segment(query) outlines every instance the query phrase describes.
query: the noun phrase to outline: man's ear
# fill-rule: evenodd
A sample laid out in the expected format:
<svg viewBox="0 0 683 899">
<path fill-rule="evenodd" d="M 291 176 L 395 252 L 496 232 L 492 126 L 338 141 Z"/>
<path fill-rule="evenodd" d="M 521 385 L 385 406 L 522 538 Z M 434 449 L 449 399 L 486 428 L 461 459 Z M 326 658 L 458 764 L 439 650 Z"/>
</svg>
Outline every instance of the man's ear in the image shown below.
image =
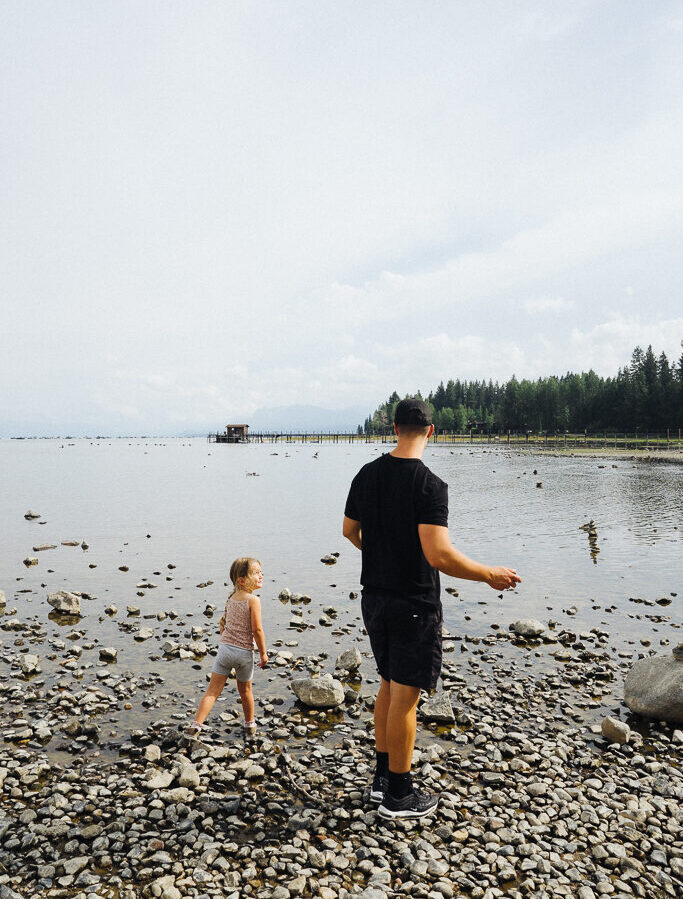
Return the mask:
<svg viewBox="0 0 683 899">
<path fill-rule="evenodd" d="M 432 423 L 429 427 L 429 430 L 427 435 L 427 439 L 429 439 L 433 434 L 435 429 L 433 424 Z"/>
</svg>

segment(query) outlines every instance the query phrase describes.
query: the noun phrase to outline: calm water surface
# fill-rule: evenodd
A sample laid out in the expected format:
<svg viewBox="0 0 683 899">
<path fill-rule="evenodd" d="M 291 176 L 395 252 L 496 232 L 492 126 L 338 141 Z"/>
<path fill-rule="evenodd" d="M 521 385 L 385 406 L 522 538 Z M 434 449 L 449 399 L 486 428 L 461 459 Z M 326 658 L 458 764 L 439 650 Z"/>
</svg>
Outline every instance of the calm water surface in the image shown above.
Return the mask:
<svg viewBox="0 0 683 899">
<path fill-rule="evenodd" d="M 230 562 L 240 554 L 259 556 L 266 576 L 262 596 L 267 640 L 299 640 L 298 653 L 335 652 L 357 640 L 366 648 L 359 630 L 359 601 L 348 596 L 359 589 L 360 556 L 340 535 L 348 483 L 360 466 L 392 446 L 368 445 L 209 445 L 203 440 L 76 440 L 0 441 L 0 587 L 21 620 L 39 619 L 47 628 L 48 640 L 74 630 L 48 618 L 47 593 L 61 589 L 85 591 L 97 598 L 83 603 L 82 640 L 119 648 L 117 670 L 167 670 L 168 662 L 152 659 L 166 633 L 182 637 L 192 624 L 209 626 L 206 639 L 214 641 L 218 615 L 208 621 L 202 614 L 207 602 L 222 607 Z M 483 636 L 497 623 L 504 631 L 516 617 L 535 617 L 580 631 L 600 626 L 612 635 L 614 650 L 643 650 L 640 639 L 650 639 L 653 649 L 680 640 L 682 574 L 683 476 L 681 466 L 594 458 L 529 455 L 500 448 L 428 447 L 423 460 L 449 484 L 451 537 L 460 550 L 484 562 L 514 566 L 525 580 L 517 591 L 501 598 L 484 585 L 443 578 L 442 586 L 457 586 L 459 597 L 443 595 L 446 626 L 455 634 Z M 155 638 L 139 644 L 119 628 L 127 605 L 139 606 L 144 616 L 175 609 L 183 625 L 151 618 L 140 623 L 155 629 Z M 304 615 L 316 627 L 300 635 L 286 629 L 291 610 L 276 599 L 284 586 L 313 598 Z M 189 662 L 173 664 L 173 685 L 194 703 L 210 666 L 209 657 L 196 669 Z M 351 628 L 345 636 L 316 625 L 322 608 L 332 605 L 339 611 L 338 624 Z M 587 535 L 579 526 L 591 519 L 596 522 L 600 553 L 592 556 Z M 671 598 L 668 607 L 636 605 L 630 598 L 656 599 Z M 96 648 L 82 652 L 81 665 L 99 665 Z M 330 568 L 320 563 L 321 555 L 339 551 L 339 562 Z M 139 598 L 136 585 L 145 578 L 158 585 Z M 41 513 L 43 524 L 22 518 L 29 507 Z M 39 566 L 27 569 L 21 561 L 30 554 L 39 557 Z M 89 549 L 61 546 L 63 540 L 87 541 Z M 57 549 L 33 553 L 33 545 L 55 542 Z M 109 602 L 120 608 L 114 619 L 102 615 Z M 61 670 L 45 662 L 43 678 Z M 271 688 L 289 696 L 284 680 Z M 363 664 L 366 677 L 374 673 L 369 659 Z"/>
</svg>

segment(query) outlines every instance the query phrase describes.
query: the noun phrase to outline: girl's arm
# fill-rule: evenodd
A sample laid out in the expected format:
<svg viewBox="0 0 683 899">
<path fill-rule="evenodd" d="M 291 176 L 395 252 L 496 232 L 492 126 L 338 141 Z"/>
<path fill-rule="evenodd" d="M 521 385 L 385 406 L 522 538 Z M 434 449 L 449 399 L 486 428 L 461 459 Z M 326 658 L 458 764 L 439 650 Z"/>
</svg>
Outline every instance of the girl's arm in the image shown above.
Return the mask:
<svg viewBox="0 0 683 899">
<path fill-rule="evenodd" d="M 268 661 L 268 657 L 266 649 L 265 637 L 262 624 L 261 611 L 261 605 L 258 597 L 253 595 L 248 599 L 251 616 L 251 625 L 252 633 L 260 655 L 260 667 L 265 668 Z"/>
</svg>

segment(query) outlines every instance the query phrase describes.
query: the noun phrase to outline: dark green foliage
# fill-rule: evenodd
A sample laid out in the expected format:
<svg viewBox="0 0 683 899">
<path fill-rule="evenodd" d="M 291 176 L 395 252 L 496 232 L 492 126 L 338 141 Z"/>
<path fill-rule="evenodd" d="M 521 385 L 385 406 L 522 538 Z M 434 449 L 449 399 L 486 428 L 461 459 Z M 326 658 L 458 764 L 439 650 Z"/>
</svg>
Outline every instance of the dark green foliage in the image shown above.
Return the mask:
<svg viewBox="0 0 683 899">
<path fill-rule="evenodd" d="M 631 362 L 614 377 L 602 378 L 593 371 L 520 381 L 514 376 L 503 386 L 493 382 L 449 380 L 445 387 L 442 381 L 427 398 L 437 430 L 462 433 L 472 429 L 485 432 L 494 431 L 575 432 L 620 431 L 664 432 L 668 429 L 676 430 L 683 425 L 683 356 L 672 366 L 663 352 L 658 359 L 649 345 L 646 351 L 637 346 L 632 353 Z M 395 391 L 364 423 L 363 432 L 367 434 L 390 433 L 392 426 L 394 409 L 400 398 Z"/>
</svg>

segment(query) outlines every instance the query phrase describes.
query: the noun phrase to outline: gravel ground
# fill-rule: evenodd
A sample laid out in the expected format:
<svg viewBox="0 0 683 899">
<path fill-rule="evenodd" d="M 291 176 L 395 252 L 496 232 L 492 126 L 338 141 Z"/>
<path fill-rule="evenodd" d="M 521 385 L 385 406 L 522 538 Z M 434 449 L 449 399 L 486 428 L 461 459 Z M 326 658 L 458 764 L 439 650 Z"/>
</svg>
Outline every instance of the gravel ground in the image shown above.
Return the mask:
<svg viewBox="0 0 683 899">
<path fill-rule="evenodd" d="M 413 773 L 422 787 L 442 794 L 437 813 L 420 822 L 384 822 L 368 802 L 367 789 L 373 766 L 372 687 L 344 675 L 346 700 L 343 710 L 311 711 L 279 700 L 259 702 L 257 739 L 245 743 L 237 708 L 213 715 L 200 740 L 186 738 L 180 730 L 187 712 L 155 722 L 108 747 L 104 737 L 108 713 L 120 702 L 141 703 L 165 680 L 160 674 L 139 677 L 106 664 L 97 670 L 97 682 L 84 685 L 69 675 L 51 686 L 20 668 L 27 648 L 5 649 L 4 658 L 13 658 L 12 676 L 0 686 L 0 701 L 8 726 L 0 750 L 0 899 L 44 896 L 113 899 L 207 897 L 363 896 L 472 897 L 678 897 L 683 885 L 683 777 L 680 766 L 683 731 L 659 722 L 631 732 L 627 744 L 607 744 L 591 711 L 601 696 L 620 692 L 629 661 L 607 650 L 608 635 L 599 631 L 575 634 L 566 629 L 532 642 L 503 631 L 486 638 L 447 639 L 441 710 L 453 708 L 452 723 L 421 721 Z M 302 669 L 302 658 L 284 650 L 276 667 L 284 679 Z M 57 742 L 69 763 L 58 762 L 46 750 Z M 308 660 L 307 670 L 322 671 L 325 659 Z M 543 672 L 531 661 L 543 651 L 547 663 Z"/>
</svg>

